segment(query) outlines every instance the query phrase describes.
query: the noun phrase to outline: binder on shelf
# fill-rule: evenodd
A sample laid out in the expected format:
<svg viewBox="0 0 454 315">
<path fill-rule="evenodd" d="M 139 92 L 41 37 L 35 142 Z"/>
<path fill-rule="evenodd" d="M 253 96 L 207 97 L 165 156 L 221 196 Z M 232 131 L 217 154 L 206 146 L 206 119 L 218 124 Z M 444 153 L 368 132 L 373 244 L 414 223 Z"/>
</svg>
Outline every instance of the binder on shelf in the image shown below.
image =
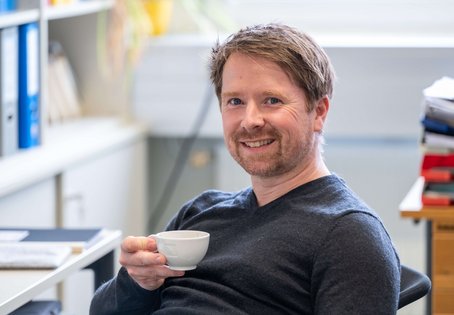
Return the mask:
<svg viewBox="0 0 454 315">
<path fill-rule="evenodd" d="M 39 92 L 39 31 L 37 22 L 24 24 L 19 26 L 19 109 L 18 114 L 19 136 L 19 148 L 28 148 L 36 146 L 40 144 L 40 115 Z"/>
<path fill-rule="evenodd" d="M 43 244 L 51 246 L 67 246 L 71 247 L 73 253 L 79 253 L 89 248 L 98 242 L 102 236 L 103 228 L 25 228 L 0 228 L 0 242 L 2 239 L 2 235 L 9 240 L 11 235 L 18 235 L 18 239 L 14 241 L 26 245 L 43 245 Z"/>
<path fill-rule="evenodd" d="M 16 0 L 0 0 L 0 13 L 3 13 L 12 11 L 16 10 L 17 4 L 16 5 Z"/>
<path fill-rule="evenodd" d="M 4 156 L 9 155 L 17 151 L 18 147 L 18 120 L 17 116 L 18 112 L 18 29 L 16 26 L 0 29 L 0 156 Z"/>
</svg>

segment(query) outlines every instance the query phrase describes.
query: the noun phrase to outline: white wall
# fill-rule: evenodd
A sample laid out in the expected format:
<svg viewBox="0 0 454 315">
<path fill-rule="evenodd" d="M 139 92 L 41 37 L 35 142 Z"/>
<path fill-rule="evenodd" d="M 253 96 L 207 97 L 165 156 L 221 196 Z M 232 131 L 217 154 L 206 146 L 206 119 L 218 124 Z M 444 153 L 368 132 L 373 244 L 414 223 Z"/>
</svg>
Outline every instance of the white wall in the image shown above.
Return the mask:
<svg viewBox="0 0 454 315">
<path fill-rule="evenodd" d="M 330 34 L 385 34 L 411 36 L 452 36 L 454 29 L 454 20 L 451 15 L 454 10 L 454 2 L 447 0 L 318 0 L 226 0 L 226 7 L 232 19 L 242 26 L 254 23 L 279 22 L 289 23 L 315 35 Z"/>
<path fill-rule="evenodd" d="M 325 150 L 326 161 L 331 170 L 344 177 L 353 189 L 379 213 L 388 229 L 401 256 L 402 262 L 425 271 L 425 224 L 416 225 L 410 220 L 400 218 L 398 208 L 399 204 L 417 177 L 421 154 L 419 144 L 421 129 L 419 122 L 423 89 L 442 76 L 454 76 L 454 1 L 390 0 L 349 0 L 345 1 L 329 0 L 314 1 L 296 0 L 225 0 L 225 11 L 239 27 L 255 23 L 282 22 L 298 27 L 312 35 L 325 47 L 333 62 L 338 78 L 325 132 L 327 143 Z M 145 54 L 143 64 L 137 75 L 135 98 L 137 116 L 150 124 L 152 135 L 172 138 L 188 135 L 197 116 L 207 83 L 207 62 L 210 48 L 219 36 L 215 34 L 201 35 L 172 35 L 151 40 Z M 216 185 L 222 189 L 237 189 L 249 183 L 248 176 L 235 164 L 222 145 L 216 149 Z M 201 136 L 220 138 L 222 134 L 220 117 L 215 99 L 201 128 Z M 400 310 L 399 314 L 424 314 L 424 301 Z"/>
</svg>

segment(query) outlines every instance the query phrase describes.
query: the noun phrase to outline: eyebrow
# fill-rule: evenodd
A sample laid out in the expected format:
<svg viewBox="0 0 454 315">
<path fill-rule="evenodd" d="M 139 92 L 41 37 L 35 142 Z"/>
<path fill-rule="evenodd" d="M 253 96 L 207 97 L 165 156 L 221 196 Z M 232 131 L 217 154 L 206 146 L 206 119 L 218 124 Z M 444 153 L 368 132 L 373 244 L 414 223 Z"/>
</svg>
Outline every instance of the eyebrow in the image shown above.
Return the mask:
<svg viewBox="0 0 454 315">
<path fill-rule="evenodd" d="M 274 96 L 280 98 L 284 98 L 285 96 L 281 93 L 277 91 L 267 90 L 260 94 L 267 96 Z M 221 93 L 221 98 L 237 97 L 242 94 L 239 92 L 225 92 Z"/>
<path fill-rule="evenodd" d="M 221 95 L 221 99 L 226 98 L 235 97 L 233 96 L 237 96 L 241 93 L 237 92 L 222 92 Z"/>
<path fill-rule="evenodd" d="M 280 99 L 284 99 L 286 98 L 285 95 L 277 91 L 267 90 L 262 94 L 268 96 L 273 96 Z"/>
</svg>

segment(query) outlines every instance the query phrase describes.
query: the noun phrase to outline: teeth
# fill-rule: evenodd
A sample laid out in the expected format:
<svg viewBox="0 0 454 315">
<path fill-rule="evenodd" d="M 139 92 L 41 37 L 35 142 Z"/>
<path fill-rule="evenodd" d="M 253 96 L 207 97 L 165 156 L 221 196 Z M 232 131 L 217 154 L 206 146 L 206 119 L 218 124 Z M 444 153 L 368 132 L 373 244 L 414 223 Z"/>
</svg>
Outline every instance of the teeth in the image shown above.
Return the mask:
<svg viewBox="0 0 454 315">
<path fill-rule="evenodd" d="M 244 143 L 249 147 L 255 148 L 265 145 L 269 144 L 273 141 L 271 140 L 260 140 L 262 141 L 246 142 Z"/>
</svg>

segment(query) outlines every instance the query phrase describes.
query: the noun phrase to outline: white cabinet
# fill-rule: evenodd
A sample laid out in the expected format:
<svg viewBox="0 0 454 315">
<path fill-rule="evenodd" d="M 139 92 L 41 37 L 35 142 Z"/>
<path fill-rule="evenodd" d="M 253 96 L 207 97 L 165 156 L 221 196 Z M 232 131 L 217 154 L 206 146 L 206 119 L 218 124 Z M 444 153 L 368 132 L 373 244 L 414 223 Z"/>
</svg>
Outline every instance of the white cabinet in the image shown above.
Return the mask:
<svg viewBox="0 0 454 315">
<path fill-rule="evenodd" d="M 131 65 L 119 65 L 121 70 L 106 75 L 103 71 L 112 67 L 108 54 L 113 52 L 102 45 L 108 43 L 110 14 L 116 2 L 112 0 L 85 0 L 69 5 L 50 7 L 47 0 L 17 0 L 20 10 L 0 15 L 0 29 L 32 22 L 39 22 L 39 70 L 42 142 L 39 146 L 18 152 L 6 157 L 0 157 L 0 226 L 47 227 L 81 227 L 96 226 L 122 230 L 123 234 L 145 234 L 146 180 L 146 166 L 147 152 L 146 141 L 147 129 L 131 119 Z M 48 106 L 48 44 L 51 39 L 60 41 L 74 71 L 82 104 L 82 118 L 51 126 L 43 114 Z M 58 295 L 63 301 L 65 314 L 88 314 L 88 306 L 93 290 L 93 280 L 90 272 L 83 271 L 67 280 Z M 51 290 L 53 295 L 45 297 L 55 297 L 55 290 Z M 127 62 L 123 57 L 119 62 Z"/>
<path fill-rule="evenodd" d="M 146 146 L 145 141 L 138 141 L 113 149 L 109 152 L 101 155 L 82 163 L 75 165 L 62 173 L 61 178 L 61 183 L 63 199 L 62 226 L 67 227 L 79 227 L 100 226 L 112 229 L 121 229 L 124 235 L 131 234 L 145 233 L 145 225 L 146 221 L 144 217 L 146 181 Z"/>
<path fill-rule="evenodd" d="M 55 199 L 55 180 L 51 178 L 32 185 L 19 192 L 13 193 L 0 199 L 0 225 L 4 227 L 17 227 L 28 226 L 45 227 L 54 226 L 56 222 L 55 213 L 55 208 L 56 204 Z"/>
<path fill-rule="evenodd" d="M 146 221 L 144 217 L 145 209 L 146 174 L 146 141 L 140 140 L 111 150 L 85 162 L 75 165 L 62 173 L 58 181 L 61 186 L 63 199 L 62 226 L 67 227 L 88 227 L 99 226 L 111 229 L 120 229 L 124 235 L 135 234 L 144 235 Z M 89 270 L 84 270 L 66 279 L 63 286 L 63 308 L 69 314 L 88 314 L 89 305 L 94 291 L 93 282 L 93 273 Z"/>
</svg>

